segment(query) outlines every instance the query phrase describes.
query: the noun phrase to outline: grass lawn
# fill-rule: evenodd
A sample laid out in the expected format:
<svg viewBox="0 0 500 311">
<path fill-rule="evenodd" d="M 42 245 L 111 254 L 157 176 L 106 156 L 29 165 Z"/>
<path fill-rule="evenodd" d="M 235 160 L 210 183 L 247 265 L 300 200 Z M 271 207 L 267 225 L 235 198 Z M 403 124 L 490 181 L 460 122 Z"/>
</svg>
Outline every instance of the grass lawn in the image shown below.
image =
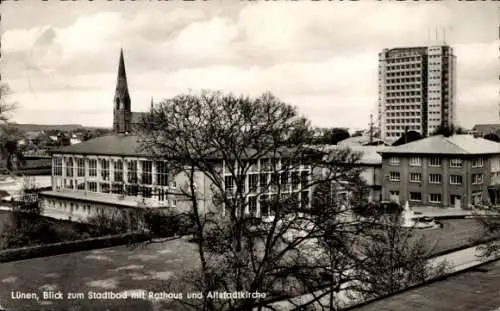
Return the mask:
<svg viewBox="0 0 500 311">
<path fill-rule="evenodd" d="M 196 245 L 188 242 L 187 237 L 162 243 L 151 244 L 144 247 L 134 248 L 124 246 L 95 250 L 0 264 L 0 304 L 10 310 L 28 311 L 33 310 L 51 310 L 55 311 L 82 310 L 106 310 L 110 311 L 127 310 L 177 310 L 173 308 L 161 308 L 156 304 L 143 300 L 65 300 L 56 301 L 16 300 L 11 299 L 11 291 L 36 292 L 41 295 L 43 291 L 82 292 L 86 295 L 88 291 L 112 291 L 116 293 L 127 290 L 141 290 L 170 291 L 165 286 L 164 282 L 176 274 L 181 274 L 185 270 L 195 267 L 198 263 Z M 458 220 L 445 220 L 443 229 L 426 230 L 420 231 L 416 234 L 424 234 L 430 243 L 435 243 L 434 251 L 438 252 L 469 243 L 471 237 L 475 236 L 479 231 L 480 227 L 478 221 L 471 219 L 462 219 Z"/>
</svg>

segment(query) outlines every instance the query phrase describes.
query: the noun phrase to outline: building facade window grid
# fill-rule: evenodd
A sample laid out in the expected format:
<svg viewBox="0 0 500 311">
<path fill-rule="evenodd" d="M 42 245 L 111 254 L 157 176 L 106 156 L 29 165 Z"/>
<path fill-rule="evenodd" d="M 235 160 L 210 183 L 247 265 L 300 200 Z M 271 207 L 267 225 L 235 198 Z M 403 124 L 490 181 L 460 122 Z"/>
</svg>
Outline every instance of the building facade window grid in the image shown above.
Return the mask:
<svg viewBox="0 0 500 311">
<path fill-rule="evenodd" d="M 472 167 L 475 168 L 483 167 L 483 158 L 476 158 L 478 159 L 473 159 L 472 163 Z"/>
<path fill-rule="evenodd" d="M 441 158 L 435 157 L 433 157 L 429 159 L 429 166 L 441 166 Z"/>
<path fill-rule="evenodd" d="M 422 193 L 420 192 L 410 192 L 410 195 L 409 200 L 412 201 L 422 201 Z"/>
<path fill-rule="evenodd" d="M 457 185 L 461 185 L 463 183 L 463 179 L 462 175 L 450 175 L 450 184 Z"/>
<path fill-rule="evenodd" d="M 84 177 L 85 175 L 85 159 L 83 158 L 77 158 L 77 176 L 80 177 Z"/>
<path fill-rule="evenodd" d="M 390 165 L 395 166 L 400 165 L 400 158 L 396 157 L 391 157 L 389 161 Z"/>
<path fill-rule="evenodd" d="M 420 173 L 410 173 L 410 182 L 421 182 L 422 180 L 422 174 Z"/>
<path fill-rule="evenodd" d="M 89 168 L 89 176 L 92 177 L 97 177 L 97 159 L 90 159 L 88 160 Z"/>
<path fill-rule="evenodd" d="M 54 175 L 57 176 L 62 176 L 63 174 L 63 161 L 61 157 L 55 157 L 53 158 L 54 168 Z"/>
<path fill-rule="evenodd" d="M 429 174 L 429 183 L 434 184 L 441 184 L 442 180 L 442 175 L 440 174 Z"/>
<path fill-rule="evenodd" d="M 472 183 L 475 184 L 482 184 L 483 182 L 483 174 L 473 174 L 472 177 Z"/>
<path fill-rule="evenodd" d="M 116 160 L 114 163 L 114 181 L 117 182 L 123 182 L 123 161 L 121 160 Z"/>
<path fill-rule="evenodd" d="M 152 161 L 141 161 L 142 170 L 141 183 L 145 185 L 151 185 L 153 181 L 152 178 L 153 174 L 152 169 Z"/>
<path fill-rule="evenodd" d="M 429 202 L 432 203 L 441 203 L 441 194 L 439 193 L 432 193 L 430 194 L 429 195 Z"/>
<path fill-rule="evenodd" d="M 452 168 L 459 168 L 463 167 L 463 160 L 461 159 L 451 159 L 449 163 L 449 166 Z"/>
<path fill-rule="evenodd" d="M 420 157 L 411 157 L 409 161 L 409 165 L 412 166 L 421 166 L 422 164 L 422 158 Z"/>
<path fill-rule="evenodd" d="M 400 173 L 398 172 L 390 172 L 389 179 L 391 181 L 400 181 Z"/>
<path fill-rule="evenodd" d="M 167 163 L 166 163 L 162 161 L 157 161 L 156 164 L 156 171 L 157 177 L 156 181 L 159 186 L 168 186 L 168 179 L 169 181 L 168 174 Z"/>
<path fill-rule="evenodd" d="M 74 162 L 72 157 L 66 159 L 66 176 L 69 177 L 73 177 L 74 167 Z"/>
</svg>

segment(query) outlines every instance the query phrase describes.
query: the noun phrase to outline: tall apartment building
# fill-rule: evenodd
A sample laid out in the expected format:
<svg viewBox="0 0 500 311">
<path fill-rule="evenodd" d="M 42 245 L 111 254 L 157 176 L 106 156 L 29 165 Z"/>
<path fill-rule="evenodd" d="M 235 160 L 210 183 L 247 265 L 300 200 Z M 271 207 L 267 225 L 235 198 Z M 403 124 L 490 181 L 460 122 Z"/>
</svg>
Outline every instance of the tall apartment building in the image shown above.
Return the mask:
<svg viewBox="0 0 500 311">
<path fill-rule="evenodd" d="M 378 111 L 378 120 L 381 133 L 381 139 L 397 139 L 407 130 L 416 131 L 425 136 L 430 134 L 441 125 L 446 126 L 454 123 L 456 118 L 455 105 L 456 81 L 456 58 L 451 47 L 444 45 L 425 47 L 409 47 L 385 49 L 379 54 L 379 61 L 378 82 L 379 86 Z"/>
</svg>

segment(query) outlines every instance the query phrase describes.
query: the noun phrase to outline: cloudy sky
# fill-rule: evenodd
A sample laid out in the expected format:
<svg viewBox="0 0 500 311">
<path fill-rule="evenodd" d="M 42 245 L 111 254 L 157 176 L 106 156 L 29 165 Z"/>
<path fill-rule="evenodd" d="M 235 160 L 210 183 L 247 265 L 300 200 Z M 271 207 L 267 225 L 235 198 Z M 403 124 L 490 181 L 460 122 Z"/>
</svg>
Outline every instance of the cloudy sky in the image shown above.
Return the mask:
<svg viewBox="0 0 500 311">
<path fill-rule="evenodd" d="M 76 123 L 92 126 L 111 126 L 113 101 L 119 52 L 123 45 L 133 111 L 146 111 L 152 97 L 157 100 L 190 90 L 213 89 L 255 95 L 269 90 L 285 101 L 295 105 L 318 126 L 367 127 L 370 113 L 375 113 L 377 100 L 377 57 L 382 48 L 422 45 L 435 41 L 435 28 L 447 28 L 447 41 L 454 49 L 457 56 L 457 95 L 458 123 L 469 128 L 476 123 L 499 122 L 498 109 L 499 95 L 498 77 L 500 73 L 498 29 L 500 12 L 495 2 L 368 2 L 254 2 L 240 1 L 182 2 L 178 1 L 110 2 L 11 1 L 2 3 L 2 55 L 1 72 L 3 81 L 8 83 L 19 106 L 14 118 L 16 122 L 45 124 Z"/>
</svg>

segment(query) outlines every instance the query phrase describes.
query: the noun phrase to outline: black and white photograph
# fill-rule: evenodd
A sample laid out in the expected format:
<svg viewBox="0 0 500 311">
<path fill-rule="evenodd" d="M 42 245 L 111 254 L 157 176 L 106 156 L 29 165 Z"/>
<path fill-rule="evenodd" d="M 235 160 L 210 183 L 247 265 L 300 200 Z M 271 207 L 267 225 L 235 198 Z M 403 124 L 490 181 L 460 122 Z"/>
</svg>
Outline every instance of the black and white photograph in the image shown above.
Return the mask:
<svg viewBox="0 0 500 311">
<path fill-rule="evenodd" d="M 131 1 L 51 1 L 25 0 L 0 3 L 0 311 L 311 311 L 500 311 L 500 5 L 494 1 Z"/>
</svg>

